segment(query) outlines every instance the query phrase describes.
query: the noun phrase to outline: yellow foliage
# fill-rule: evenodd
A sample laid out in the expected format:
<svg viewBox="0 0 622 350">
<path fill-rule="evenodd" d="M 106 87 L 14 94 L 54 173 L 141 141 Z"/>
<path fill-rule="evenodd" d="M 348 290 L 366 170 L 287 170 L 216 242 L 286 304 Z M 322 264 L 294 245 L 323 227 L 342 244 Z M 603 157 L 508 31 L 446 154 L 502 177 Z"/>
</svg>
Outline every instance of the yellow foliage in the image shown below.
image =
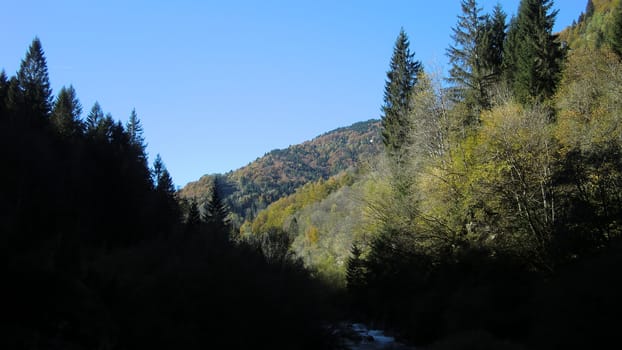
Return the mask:
<svg viewBox="0 0 622 350">
<path fill-rule="evenodd" d="M 610 52 L 603 50 L 596 52 L 584 50 L 576 50 L 570 55 L 562 84 L 557 96 L 559 112 L 555 135 L 562 147 L 561 152 L 562 156 L 572 149 L 584 151 L 620 142 L 622 131 L 621 115 L 622 107 L 622 65 L 615 55 Z"/>
<path fill-rule="evenodd" d="M 272 228 L 282 229 L 287 218 L 306 206 L 320 201 L 333 192 L 344 186 L 351 185 L 354 181 L 354 177 L 348 173 L 343 173 L 325 180 L 320 180 L 316 182 L 309 183 L 298 189 L 291 195 L 280 199 L 273 203 L 264 210 L 260 212 L 250 225 L 251 231 L 256 234 L 266 232 Z"/>
<path fill-rule="evenodd" d="M 310 225 L 307 230 L 306 229 L 305 235 L 308 241 L 312 244 L 317 244 L 319 237 L 319 231 L 317 227 L 313 225 Z"/>
</svg>

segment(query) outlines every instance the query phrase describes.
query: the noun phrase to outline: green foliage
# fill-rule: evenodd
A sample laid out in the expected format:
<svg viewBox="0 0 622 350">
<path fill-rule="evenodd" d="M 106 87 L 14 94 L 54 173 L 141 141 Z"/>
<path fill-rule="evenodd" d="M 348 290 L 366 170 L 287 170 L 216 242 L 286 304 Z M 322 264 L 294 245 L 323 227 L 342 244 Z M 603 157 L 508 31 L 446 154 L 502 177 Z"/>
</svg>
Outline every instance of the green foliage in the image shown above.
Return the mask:
<svg viewBox="0 0 622 350">
<path fill-rule="evenodd" d="M 417 82 L 417 77 L 422 68 L 422 64 L 418 61 L 414 60 L 414 53 L 411 53 L 409 39 L 402 28 L 396 40 L 385 87 L 384 98 L 384 104 L 382 107 L 382 138 L 386 151 L 389 156 L 399 160 L 402 156 L 403 150 L 408 147 L 408 133 L 411 128 L 408 117 L 409 110 L 410 106 L 409 99 L 411 91 Z"/>
<path fill-rule="evenodd" d="M 613 11 L 612 26 L 610 40 L 610 45 L 613 52 L 622 60 L 622 2 L 615 7 Z"/>
<path fill-rule="evenodd" d="M 606 34 L 613 2 L 594 1 L 576 28 L 581 29 L 562 72 L 563 51 L 551 31 L 555 12 L 550 13 L 551 1 L 522 1 L 518 17 L 512 20 L 504 47 L 503 68 L 513 91 L 496 93 L 488 111 L 466 103 L 447 104 L 446 92 L 434 86 L 429 76 L 421 75 L 411 95 L 411 127 L 407 136 L 413 145 L 398 172 L 391 172 L 391 158 L 379 159 L 367 177 L 363 226 L 368 235 L 357 239 L 346 276 L 356 287 L 349 288 L 351 299 L 373 319 L 400 329 L 421 345 L 449 336 L 447 341 L 438 342 L 434 347 L 471 346 L 555 348 L 570 345 L 561 332 L 551 337 L 528 325 L 538 321 L 539 314 L 553 305 L 558 309 L 544 312 L 551 321 L 580 327 L 573 317 L 555 316 L 565 309 L 553 297 L 564 289 L 547 283 L 552 279 L 572 280 L 578 264 L 585 264 L 592 274 L 597 270 L 590 259 L 618 260 L 622 230 L 620 220 L 622 213 L 622 156 L 621 105 L 622 68 L 619 58 L 603 45 L 587 44 L 587 36 L 599 27 Z M 460 128 L 467 115 L 475 115 L 480 122 L 476 128 Z M 591 315 L 603 327 L 616 317 Z M 621 289 L 616 283 L 598 290 L 608 295 Z M 474 2 L 464 2 L 466 13 L 477 14 Z M 533 298 L 544 290 L 548 293 L 543 302 L 533 303 Z M 606 296 L 606 306 L 620 307 L 614 297 Z M 603 334 L 598 328 L 584 327 L 586 334 Z M 577 341 L 584 345 L 589 337 L 577 336 Z M 539 336 L 549 345 L 539 345 Z"/>
<path fill-rule="evenodd" d="M 482 36 L 478 51 L 482 56 L 483 68 L 486 73 L 485 80 L 488 85 L 488 91 L 493 86 L 500 83 L 503 72 L 503 57 L 507 26 L 506 21 L 507 16 L 498 3 L 495 7 L 491 16 L 487 16 L 482 31 Z"/>
<path fill-rule="evenodd" d="M 551 97 L 554 93 L 561 75 L 564 56 L 564 52 L 556 34 L 552 33 L 557 10 L 551 11 L 553 4 L 552 0 L 521 0 L 516 19 L 511 23 L 508 35 L 507 49 L 505 56 L 507 70 L 509 79 L 508 83 L 512 88 L 517 99 L 522 102 L 542 101 Z"/>
<path fill-rule="evenodd" d="M 451 67 L 449 73 L 448 81 L 453 84 L 452 90 L 454 99 L 459 102 L 464 102 L 476 115 L 479 109 L 488 108 L 487 73 L 485 69 L 484 52 L 490 52 L 483 42 L 487 31 L 493 29 L 492 25 L 487 28 L 487 17 L 483 15 L 475 0 L 461 0 L 462 14 L 458 16 L 458 23 L 453 29 L 452 39 L 456 42 L 447 50 Z M 472 125 L 477 121 L 465 120 L 465 124 Z M 491 39 L 494 34 L 490 33 Z"/>
<path fill-rule="evenodd" d="M 223 200 L 231 210 L 232 225 L 238 227 L 246 220 L 252 220 L 259 212 L 270 204 L 281 198 L 294 193 L 297 189 L 310 182 L 328 178 L 365 162 L 381 152 L 380 131 L 380 124 L 376 119 L 333 130 L 310 141 L 281 150 L 272 151 L 241 169 L 222 175 L 221 183 Z M 205 175 L 197 181 L 187 184 L 180 192 L 180 198 L 196 198 L 200 204 L 207 202 L 211 192 L 214 176 Z"/>
</svg>

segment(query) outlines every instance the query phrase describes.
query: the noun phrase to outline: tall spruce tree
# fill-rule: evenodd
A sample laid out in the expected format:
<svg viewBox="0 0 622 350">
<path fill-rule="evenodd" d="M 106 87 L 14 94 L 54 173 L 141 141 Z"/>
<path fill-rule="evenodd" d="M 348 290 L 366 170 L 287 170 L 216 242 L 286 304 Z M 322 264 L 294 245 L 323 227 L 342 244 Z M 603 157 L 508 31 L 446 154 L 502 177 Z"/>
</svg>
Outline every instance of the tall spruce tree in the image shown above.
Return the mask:
<svg viewBox="0 0 622 350">
<path fill-rule="evenodd" d="M 130 141 L 131 144 L 144 149 L 144 143 L 143 128 L 140 121 L 138 117 L 135 109 L 132 109 L 130 116 L 126 125 L 126 129 L 129 135 Z"/>
<path fill-rule="evenodd" d="M 97 128 L 100 123 L 104 118 L 104 113 L 99 103 L 96 101 L 90 111 L 86 118 L 85 127 L 88 134 L 92 135 L 96 132 Z"/>
<path fill-rule="evenodd" d="M 17 74 L 17 78 L 19 91 L 22 95 L 22 105 L 18 107 L 23 116 L 32 122 L 39 123 L 50 115 L 52 108 L 52 90 L 50 87 L 47 64 L 40 40 L 36 36 L 31 44 L 25 58 L 21 62 L 20 68 Z"/>
<path fill-rule="evenodd" d="M 409 40 L 403 29 L 401 29 L 395 44 L 385 86 L 384 101 L 382 108 L 382 136 L 384 145 L 388 155 L 393 158 L 399 161 L 401 154 L 408 142 L 408 133 L 411 127 L 409 121 L 409 97 L 411 92 L 417 81 L 417 75 L 422 69 L 422 64 L 414 59 L 414 53 L 411 53 Z"/>
<path fill-rule="evenodd" d="M 484 38 L 484 26 L 486 22 L 486 16 L 481 15 L 481 10 L 475 0 L 462 0 L 461 4 L 462 14 L 458 16 L 458 24 L 453 30 L 452 40 L 456 43 L 448 48 L 447 53 L 451 66 L 448 81 L 453 84 L 453 97 L 456 101 L 465 103 L 469 111 L 473 112 L 464 122 L 468 125 L 473 124 L 481 110 L 488 107 L 487 84 L 486 85 L 487 73 L 484 68 L 483 54 L 479 51 L 482 47 L 481 43 Z"/>
<path fill-rule="evenodd" d="M 70 85 L 68 88 L 62 87 L 56 99 L 52 113 L 51 120 L 58 133 L 65 137 L 74 137 L 83 133 L 83 125 L 80 119 L 82 111 L 82 107 L 78 99 L 74 88 Z"/>
<path fill-rule="evenodd" d="M 215 178 L 213 183 L 213 187 L 210 199 L 206 204 L 205 211 L 205 221 L 209 224 L 215 227 L 222 228 L 228 227 L 230 222 L 229 217 L 229 212 L 226 205 L 222 200 L 220 195 L 221 189 L 220 181 L 216 178 Z"/>
<path fill-rule="evenodd" d="M 131 113 L 128 121 L 126 125 L 126 130 L 128 134 L 129 138 L 129 142 L 132 149 L 135 154 L 136 158 L 141 165 L 145 168 L 147 167 L 147 163 L 146 146 L 144 139 L 143 132 L 143 128 L 141 123 L 138 117 L 135 109 L 133 109 Z"/>
<path fill-rule="evenodd" d="M 609 41 L 612 51 L 622 60 L 622 1 L 613 9 L 613 15 L 611 37 L 610 36 Z"/>
<path fill-rule="evenodd" d="M 506 31 L 507 27 L 506 20 L 507 17 L 501 6 L 498 3 L 495 7 L 491 16 L 487 16 L 483 32 L 483 38 L 480 42 L 480 49 L 477 51 L 480 52 L 483 58 L 483 66 L 485 70 L 488 84 L 492 85 L 500 83 L 503 71 L 503 65 L 504 43 L 506 36 Z"/>
<path fill-rule="evenodd" d="M 593 16 L 595 9 L 595 8 L 594 4 L 592 0 L 588 0 L 585 11 L 585 19 L 588 19 Z"/>
<path fill-rule="evenodd" d="M 511 71 L 508 82 L 519 101 L 524 102 L 540 101 L 551 97 L 554 93 L 561 76 L 564 53 L 557 36 L 552 31 L 558 10 L 551 11 L 553 0 L 521 0 L 517 17 L 511 24 L 508 36 L 505 60 L 506 69 Z"/>
</svg>

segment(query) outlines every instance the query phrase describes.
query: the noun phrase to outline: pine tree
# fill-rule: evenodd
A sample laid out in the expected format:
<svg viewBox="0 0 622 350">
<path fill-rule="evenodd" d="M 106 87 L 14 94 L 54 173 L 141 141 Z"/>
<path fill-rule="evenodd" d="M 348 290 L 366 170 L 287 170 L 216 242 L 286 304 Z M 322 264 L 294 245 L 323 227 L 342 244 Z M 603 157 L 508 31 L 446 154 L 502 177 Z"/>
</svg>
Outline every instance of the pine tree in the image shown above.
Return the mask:
<svg viewBox="0 0 622 350">
<path fill-rule="evenodd" d="M 210 199 L 206 204 L 205 213 L 205 221 L 213 227 L 222 228 L 227 228 L 230 223 L 229 216 L 229 212 L 226 206 L 222 200 L 220 194 L 220 185 L 219 181 L 216 177 L 214 180 L 213 187 Z"/>
<path fill-rule="evenodd" d="M 612 35 L 609 40 L 612 51 L 622 60 L 622 2 L 620 2 L 613 11 L 613 17 L 612 24 L 613 26 L 612 31 Z"/>
<path fill-rule="evenodd" d="M 128 121 L 126 125 L 126 129 L 129 137 L 130 146 L 135 154 L 134 155 L 141 166 L 146 169 L 147 167 L 147 162 L 146 147 L 143 134 L 143 128 L 134 108 L 131 113 Z"/>
<path fill-rule="evenodd" d="M 409 109 L 409 96 L 412 89 L 415 85 L 417 81 L 417 75 L 422 70 L 422 66 L 420 62 L 414 60 L 414 53 L 410 52 L 408 37 L 402 28 L 399 34 L 394 47 L 394 51 L 391 60 L 390 69 L 387 73 L 387 79 L 385 87 L 382 122 L 382 137 L 385 148 L 389 156 L 399 161 L 401 153 L 407 144 L 408 134 L 410 127 L 408 115 Z"/>
<path fill-rule="evenodd" d="M 192 228 L 194 228 L 193 229 L 198 227 L 202 221 L 200 211 L 197 203 L 194 199 L 190 201 L 190 202 L 187 215 L 186 218 L 186 223 L 187 227 Z"/>
<path fill-rule="evenodd" d="M 22 95 L 23 103 L 20 110 L 29 121 L 39 123 L 50 115 L 52 108 L 52 91 L 50 87 L 47 64 L 40 40 L 36 36 L 25 57 L 22 61 L 17 76 L 19 90 Z"/>
<path fill-rule="evenodd" d="M 506 20 L 507 16 L 498 3 L 493 10 L 492 16 L 487 16 L 484 27 L 483 38 L 480 43 L 480 47 L 478 50 L 481 54 L 483 58 L 483 66 L 487 74 L 487 81 L 489 85 L 499 84 L 503 73 L 503 65 L 504 43 L 506 36 L 506 31 L 507 27 Z"/>
<path fill-rule="evenodd" d="M 126 127 L 126 129 L 129 135 L 130 140 L 130 144 L 139 147 L 144 150 L 145 147 L 144 142 L 143 132 L 143 128 L 140 121 L 138 117 L 135 109 L 133 109 L 131 113 L 128 121 Z"/>
<path fill-rule="evenodd" d="M 152 175 L 153 177 L 153 184 L 154 188 L 157 188 L 164 166 L 163 162 L 160 155 L 158 153 L 154 159 Z"/>
<path fill-rule="evenodd" d="M 96 101 L 90 111 L 86 119 L 85 126 L 87 133 L 92 135 L 96 132 L 97 128 L 100 123 L 104 118 L 104 113 L 99 103 Z"/>
<path fill-rule="evenodd" d="M 356 244 L 352 244 L 350 255 L 347 261 L 346 280 L 347 287 L 349 291 L 357 297 L 365 283 L 365 277 L 364 262 L 362 258 L 362 251 Z"/>
<path fill-rule="evenodd" d="M 482 46 L 481 42 L 484 37 L 484 25 L 487 18 L 480 14 L 481 10 L 475 0 L 461 0 L 462 15 L 458 16 L 458 24 L 453 30 L 452 39 L 456 42 L 446 51 L 451 65 L 448 81 L 453 84 L 453 96 L 456 101 L 465 103 L 472 114 L 464 123 L 471 125 L 478 116 L 480 110 L 488 107 L 486 76 L 482 54 L 479 50 Z"/>
<path fill-rule="evenodd" d="M 6 118 L 6 114 L 7 110 L 6 101 L 10 84 L 7 76 L 4 70 L 3 69 L 0 73 L 0 120 L 2 120 Z"/>
<path fill-rule="evenodd" d="M 540 101 L 551 97 L 554 93 L 561 75 L 563 60 L 565 55 L 556 35 L 552 33 L 557 10 L 551 11 L 553 0 L 521 0 L 515 22 L 511 24 L 508 34 L 506 68 L 512 70 L 509 83 L 519 101 L 524 102 Z"/>
<path fill-rule="evenodd" d="M 70 84 L 69 88 L 62 87 L 56 99 L 52 113 L 51 120 L 57 131 L 60 134 L 65 137 L 73 137 L 82 134 L 83 130 L 83 126 L 80 117 L 82 111 L 82 107 L 76 95 L 74 88 Z"/>
<path fill-rule="evenodd" d="M 592 0 L 588 0 L 586 6 L 584 19 L 588 19 L 593 16 L 595 9 L 595 7 Z"/>
<path fill-rule="evenodd" d="M 502 80 L 508 88 L 511 88 L 515 77 L 515 73 L 517 64 L 516 59 L 518 55 L 518 49 L 519 51 L 518 43 L 520 39 L 518 36 L 518 32 L 517 17 L 513 16 L 510 20 L 503 45 L 502 76 Z"/>
</svg>

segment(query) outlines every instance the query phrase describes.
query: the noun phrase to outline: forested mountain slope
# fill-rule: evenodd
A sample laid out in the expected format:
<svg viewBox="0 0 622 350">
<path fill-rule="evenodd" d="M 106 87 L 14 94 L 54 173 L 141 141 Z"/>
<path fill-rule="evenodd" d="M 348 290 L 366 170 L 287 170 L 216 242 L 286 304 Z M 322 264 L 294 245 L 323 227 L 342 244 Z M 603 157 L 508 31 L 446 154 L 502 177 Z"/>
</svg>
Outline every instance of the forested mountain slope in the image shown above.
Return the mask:
<svg viewBox="0 0 622 350">
<path fill-rule="evenodd" d="M 205 175 L 197 181 L 187 184 L 179 193 L 181 198 L 198 200 L 200 206 L 209 197 L 215 178 L 218 178 L 223 197 L 232 212 L 234 222 L 239 224 L 245 219 L 254 217 L 259 211 L 280 198 L 293 193 L 298 188 L 307 183 L 321 179 L 326 179 L 343 171 L 357 166 L 359 162 L 378 155 L 381 151 L 380 124 L 378 120 L 369 120 L 331 131 L 317 137 L 312 140 L 280 150 L 274 150 L 244 167 L 222 175 Z"/>
</svg>

